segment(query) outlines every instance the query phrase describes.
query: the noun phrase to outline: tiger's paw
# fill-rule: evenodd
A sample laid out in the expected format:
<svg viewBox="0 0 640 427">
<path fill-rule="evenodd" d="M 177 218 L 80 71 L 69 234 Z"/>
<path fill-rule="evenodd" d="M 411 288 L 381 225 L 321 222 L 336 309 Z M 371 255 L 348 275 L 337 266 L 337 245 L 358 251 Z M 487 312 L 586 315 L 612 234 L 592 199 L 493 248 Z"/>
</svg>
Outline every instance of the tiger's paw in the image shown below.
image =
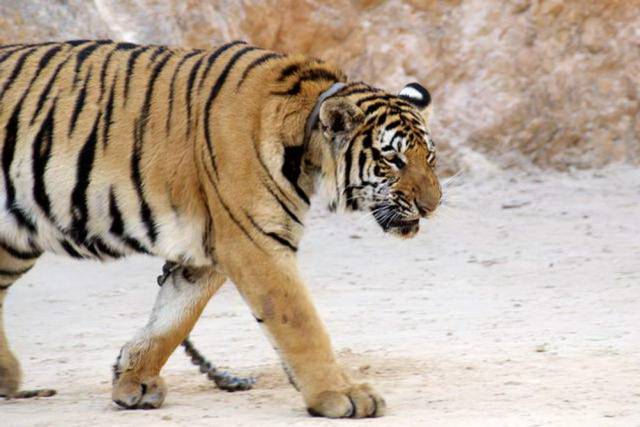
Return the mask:
<svg viewBox="0 0 640 427">
<path fill-rule="evenodd" d="M 112 394 L 112 400 L 121 407 L 128 409 L 155 409 L 160 407 L 164 401 L 167 393 L 167 388 L 163 379 L 158 376 L 150 379 L 146 379 L 141 382 L 119 378 L 114 384 Z"/>
<path fill-rule="evenodd" d="M 352 418 L 379 417 L 384 415 L 386 408 L 386 404 L 383 398 L 371 387 L 367 384 L 363 384 L 350 387 L 344 391 L 326 391 L 319 394 L 307 409 L 310 415 L 332 418 Z"/>
<path fill-rule="evenodd" d="M 20 366 L 16 358 L 10 353 L 8 351 L 0 353 L 0 396 L 5 397 L 12 396 L 18 392 L 21 380 L 21 373 Z"/>
</svg>

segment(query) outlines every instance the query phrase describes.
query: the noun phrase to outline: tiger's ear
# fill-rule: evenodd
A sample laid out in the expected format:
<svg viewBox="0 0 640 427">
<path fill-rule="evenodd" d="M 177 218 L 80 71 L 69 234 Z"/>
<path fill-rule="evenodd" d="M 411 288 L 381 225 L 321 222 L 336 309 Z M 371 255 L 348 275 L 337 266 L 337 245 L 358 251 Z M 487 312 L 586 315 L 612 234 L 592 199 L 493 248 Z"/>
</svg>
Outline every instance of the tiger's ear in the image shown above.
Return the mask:
<svg viewBox="0 0 640 427">
<path fill-rule="evenodd" d="M 357 105 L 346 98 L 337 97 L 335 98 L 330 98 L 323 102 L 320 108 L 319 119 L 324 131 L 329 133 L 332 137 L 334 135 L 347 134 L 355 129 L 364 119 L 364 113 Z"/>
<path fill-rule="evenodd" d="M 419 110 L 426 121 L 428 121 L 432 110 L 431 103 L 431 96 L 428 90 L 418 83 L 414 82 L 407 85 L 399 92 L 398 96 L 413 105 Z"/>
</svg>

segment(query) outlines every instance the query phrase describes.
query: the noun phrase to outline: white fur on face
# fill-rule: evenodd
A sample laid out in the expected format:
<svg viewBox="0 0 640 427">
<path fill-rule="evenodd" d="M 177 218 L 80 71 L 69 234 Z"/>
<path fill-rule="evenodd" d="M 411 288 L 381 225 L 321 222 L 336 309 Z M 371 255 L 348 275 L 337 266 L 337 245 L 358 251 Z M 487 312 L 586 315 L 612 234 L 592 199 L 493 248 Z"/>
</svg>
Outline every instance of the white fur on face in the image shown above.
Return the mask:
<svg viewBox="0 0 640 427">
<path fill-rule="evenodd" d="M 398 153 L 402 153 L 406 150 L 407 142 L 405 138 L 401 138 L 397 136 L 398 131 L 394 130 L 387 130 L 385 129 L 382 133 L 380 137 L 380 147 L 383 148 L 390 147 Z"/>
</svg>

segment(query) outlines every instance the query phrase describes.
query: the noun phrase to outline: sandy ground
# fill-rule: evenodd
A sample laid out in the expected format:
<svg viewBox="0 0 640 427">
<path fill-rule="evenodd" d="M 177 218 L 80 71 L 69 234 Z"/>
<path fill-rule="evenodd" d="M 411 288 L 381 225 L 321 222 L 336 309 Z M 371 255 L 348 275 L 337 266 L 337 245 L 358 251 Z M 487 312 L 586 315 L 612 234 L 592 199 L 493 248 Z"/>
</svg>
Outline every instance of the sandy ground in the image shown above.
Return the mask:
<svg viewBox="0 0 640 427">
<path fill-rule="evenodd" d="M 155 279 L 162 261 L 142 257 L 105 265 L 47 256 L 11 290 L 7 303 L 6 323 L 13 346 L 23 364 L 26 388 L 53 387 L 60 393 L 52 398 L 0 402 L 0 426 L 53 425 L 78 426 L 147 425 L 276 426 L 356 424 L 381 426 L 468 425 L 640 425 L 640 171 L 617 168 L 576 174 L 535 176 L 511 175 L 482 179 L 474 178 L 451 190 L 449 206 L 411 242 L 385 237 L 369 220 L 351 216 L 335 216 L 316 208 L 313 212 L 300 256 L 302 269 L 343 362 L 358 376 L 374 384 L 386 397 L 390 413 L 385 418 L 354 421 L 337 421 L 308 418 L 299 395 L 287 383 L 275 355 L 230 283 L 214 298 L 191 336 L 196 344 L 211 360 L 238 373 L 257 375 L 259 383 L 253 391 L 232 394 L 216 390 L 178 350 L 163 371 L 170 389 L 164 408 L 154 411 L 123 411 L 110 402 L 110 369 L 120 347 L 146 320 L 156 292 Z"/>
</svg>

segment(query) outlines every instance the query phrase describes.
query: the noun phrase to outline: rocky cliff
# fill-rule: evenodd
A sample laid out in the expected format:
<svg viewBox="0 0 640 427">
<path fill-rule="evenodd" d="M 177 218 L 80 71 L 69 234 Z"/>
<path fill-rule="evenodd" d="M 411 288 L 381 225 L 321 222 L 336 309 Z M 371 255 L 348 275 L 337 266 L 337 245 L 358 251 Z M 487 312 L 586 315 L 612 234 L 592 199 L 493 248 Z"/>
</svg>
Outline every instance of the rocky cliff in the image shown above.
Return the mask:
<svg viewBox="0 0 640 427">
<path fill-rule="evenodd" d="M 395 91 L 411 80 L 419 80 L 433 91 L 435 110 L 433 121 L 434 136 L 441 150 L 441 158 L 449 170 L 479 166 L 522 167 L 533 165 L 562 169 L 600 166 L 614 162 L 640 163 L 640 0 L 386 0 L 243 0 L 162 0 L 36 0 L 30 1 L 0 0 L 0 42 L 97 37 L 129 40 L 134 42 L 173 44 L 208 47 L 229 39 L 242 38 L 261 46 L 287 52 L 302 52 L 338 62 L 352 78 L 369 82 Z"/>
</svg>

